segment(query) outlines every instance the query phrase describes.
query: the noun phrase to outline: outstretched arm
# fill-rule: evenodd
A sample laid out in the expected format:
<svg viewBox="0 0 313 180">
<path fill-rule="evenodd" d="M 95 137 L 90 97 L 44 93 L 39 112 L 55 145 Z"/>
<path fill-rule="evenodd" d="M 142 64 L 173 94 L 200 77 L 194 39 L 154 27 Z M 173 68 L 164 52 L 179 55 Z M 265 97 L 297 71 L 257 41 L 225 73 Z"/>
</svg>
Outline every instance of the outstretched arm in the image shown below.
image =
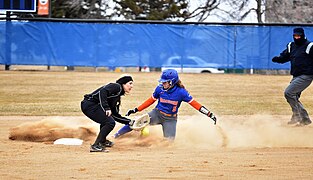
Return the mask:
<svg viewBox="0 0 313 180">
<path fill-rule="evenodd" d="M 215 125 L 217 120 L 215 116 L 215 115 L 206 108 L 199 103 L 195 100 L 194 99 L 190 101 L 189 104 L 197 110 L 209 117 L 214 121 L 214 123 Z"/>
<path fill-rule="evenodd" d="M 138 111 L 141 111 L 145 109 L 154 103 L 156 100 L 152 95 L 150 98 L 149 98 L 143 103 L 139 106 L 137 107 Z"/>
<path fill-rule="evenodd" d="M 139 111 L 141 111 L 145 109 L 154 103 L 156 100 L 152 95 L 150 98 L 149 98 L 145 101 L 139 106 L 133 109 L 129 110 L 128 111 L 126 115 L 126 116 L 130 116 L 128 115 L 133 114 Z"/>
<path fill-rule="evenodd" d="M 292 42 L 288 43 L 286 49 L 281 52 L 279 56 L 276 56 L 272 58 L 272 62 L 280 63 L 282 64 L 287 62 L 290 61 L 290 54 L 292 43 L 290 43 Z"/>
</svg>

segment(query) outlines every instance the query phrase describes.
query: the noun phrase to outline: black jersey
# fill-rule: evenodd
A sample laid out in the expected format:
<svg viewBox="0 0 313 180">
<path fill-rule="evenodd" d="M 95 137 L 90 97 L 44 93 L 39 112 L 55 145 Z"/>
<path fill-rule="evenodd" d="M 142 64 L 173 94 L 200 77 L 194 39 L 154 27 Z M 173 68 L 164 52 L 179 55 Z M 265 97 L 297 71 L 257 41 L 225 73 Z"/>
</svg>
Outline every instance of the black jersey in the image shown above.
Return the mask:
<svg viewBox="0 0 313 180">
<path fill-rule="evenodd" d="M 100 105 L 104 112 L 107 110 L 111 110 L 112 114 L 112 118 L 113 117 L 115 121 L 125 124 L 129 124 L 130 119 L 123 117 L 119 114 L 119 109 L 121 98 L 121 96 L 125 94 L 125 93 L 121 85 L 117 83 L 110 83 L 106 85 L 99 88 L 93 92 L 89 94 L 84 95 L 84 100 L 86 100 L 92 102 L 96 105 Z"/>
</svg>

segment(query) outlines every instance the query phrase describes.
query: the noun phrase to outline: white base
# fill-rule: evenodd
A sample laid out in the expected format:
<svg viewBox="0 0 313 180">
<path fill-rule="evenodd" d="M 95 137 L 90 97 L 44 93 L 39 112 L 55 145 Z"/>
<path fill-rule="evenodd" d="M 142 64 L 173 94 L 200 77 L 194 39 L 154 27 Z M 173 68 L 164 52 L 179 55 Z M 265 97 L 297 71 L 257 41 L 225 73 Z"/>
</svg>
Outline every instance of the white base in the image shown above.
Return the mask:
<svg viewBox="0 0 313 180">
<path fill-rule="evenodd" d="M 65 145 L 82 145 L 83 141 L 83 140 L 75 138 L 61 138 L 56 140 L 55 139 L 54 144 Z"/>
</svg>

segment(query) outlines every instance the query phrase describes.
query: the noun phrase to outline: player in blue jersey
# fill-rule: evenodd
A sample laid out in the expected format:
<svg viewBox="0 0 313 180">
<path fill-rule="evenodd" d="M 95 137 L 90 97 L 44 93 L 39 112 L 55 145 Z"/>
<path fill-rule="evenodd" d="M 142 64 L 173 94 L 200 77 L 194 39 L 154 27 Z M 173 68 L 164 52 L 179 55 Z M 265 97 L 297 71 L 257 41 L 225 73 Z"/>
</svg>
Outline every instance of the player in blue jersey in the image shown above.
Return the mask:
<svg viewBox="0 0 313 180">
<path fill-rule="evenodd" d="M 156 87 L 154 92 L 150 98 L 149 98 L 139 106 L 135 108 L 128 111 L 126 116 L 136 113 L 145 109 L 151 105 L 157 100 L 159 101 L 156 106 L 152 111 L 148 113 L 151 118 L 150 121 L 150 125 L 154 125 L 161 124 L 163 131 L 163 136 L 168 139 L 174 140 L 176 135 L 177 113 L 182 101 L 189 103 L 193 107 L 197 110 L 209 117 L 216 123 L 216 119 L 215 115 L 206 108 L 196 101 L 187 91 L 179 78 L 177 71 L 173 69 L 167 69 L 162 72 L 161 77 L 159 81 L 160 85 Z M 116 138 L 133 130 L 128 125 L 123 126 L 114 136 Z"/>
</svg>

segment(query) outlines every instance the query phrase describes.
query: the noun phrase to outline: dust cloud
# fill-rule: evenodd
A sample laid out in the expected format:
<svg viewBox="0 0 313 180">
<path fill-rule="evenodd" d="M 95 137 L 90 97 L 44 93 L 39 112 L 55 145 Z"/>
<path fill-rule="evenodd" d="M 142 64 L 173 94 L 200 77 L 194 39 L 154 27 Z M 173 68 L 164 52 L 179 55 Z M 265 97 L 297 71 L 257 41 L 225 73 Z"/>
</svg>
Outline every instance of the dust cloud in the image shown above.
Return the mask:
<svg viewBox="0 0 313 180">
<path fill-rule="evenodd" d="M 78 138 L 87 141 L 96 136 L 97 131 L 95 125 L 91 121 L 74 118 L 68 117 L 49 117 L 39 121 L 29 122 L 24 123 L 16 127 L 11 128 L 9 134 L 9 139 L 14 140 L 30 141 L 37 142 L 50 142 L 60 138 Z"/>
<path fill-rule="evenodd" d="M 198 116 L 180 116 L 178 119 L 176 137 L 175 141 L 168 141 L 163 139 L 162 129 L 161 125 L 149 126 L 150 134 L 148 137 L 142 137 L 139 131 L 133 131 L 117 139 L 113 139 L 112 135 L 122 126 L 118 123 L 114 130 L 109 134 L 108 138 L 116 143 L 116 148 L 146 147 L 155 148 L 153 147 L 192 148 L 203 148 L 207 149 L 222 148 L 244 148 L 283 147 L 313 147 L 313 138 L 310 137 L 313 133 L 313 125 L 302 127 L 289 126 L 285 123 L 289 120 L 286 116 L 256 115 L 246 116 L 220 116 L 216 125 L 208 118 L 202 115 Z M 60 138 L 79 138 L 89 142 L 94 140 L 98 132 L 99 125 L 89 120 L 75 117 L 53 117 L 47 118 L 40 121 L 28 122 L 10 129 L 9 139 L 13 140 L 17 140 L 41 142 L 50 142 Z"/>
<path fill-rule="evenodd" d="M 313 147 L 313 140 L 311 137 L 313 130 L 312 126 L 299 127 L 293 126 L 287 126 L 288 116 L 280 117 L 276 117 L 269 115 L 253 115 L 251 116 L 228 116 L 220 117 L 216 126 L 206 117 L 199 116 L 183 117 L 179 123 L 177 140 L 179 144 L 192 147 L 217 148 L 223 147 L 226 148 L 241 148 L 252 147 L 256 148 L 260 147 Z"/>
</svg>

